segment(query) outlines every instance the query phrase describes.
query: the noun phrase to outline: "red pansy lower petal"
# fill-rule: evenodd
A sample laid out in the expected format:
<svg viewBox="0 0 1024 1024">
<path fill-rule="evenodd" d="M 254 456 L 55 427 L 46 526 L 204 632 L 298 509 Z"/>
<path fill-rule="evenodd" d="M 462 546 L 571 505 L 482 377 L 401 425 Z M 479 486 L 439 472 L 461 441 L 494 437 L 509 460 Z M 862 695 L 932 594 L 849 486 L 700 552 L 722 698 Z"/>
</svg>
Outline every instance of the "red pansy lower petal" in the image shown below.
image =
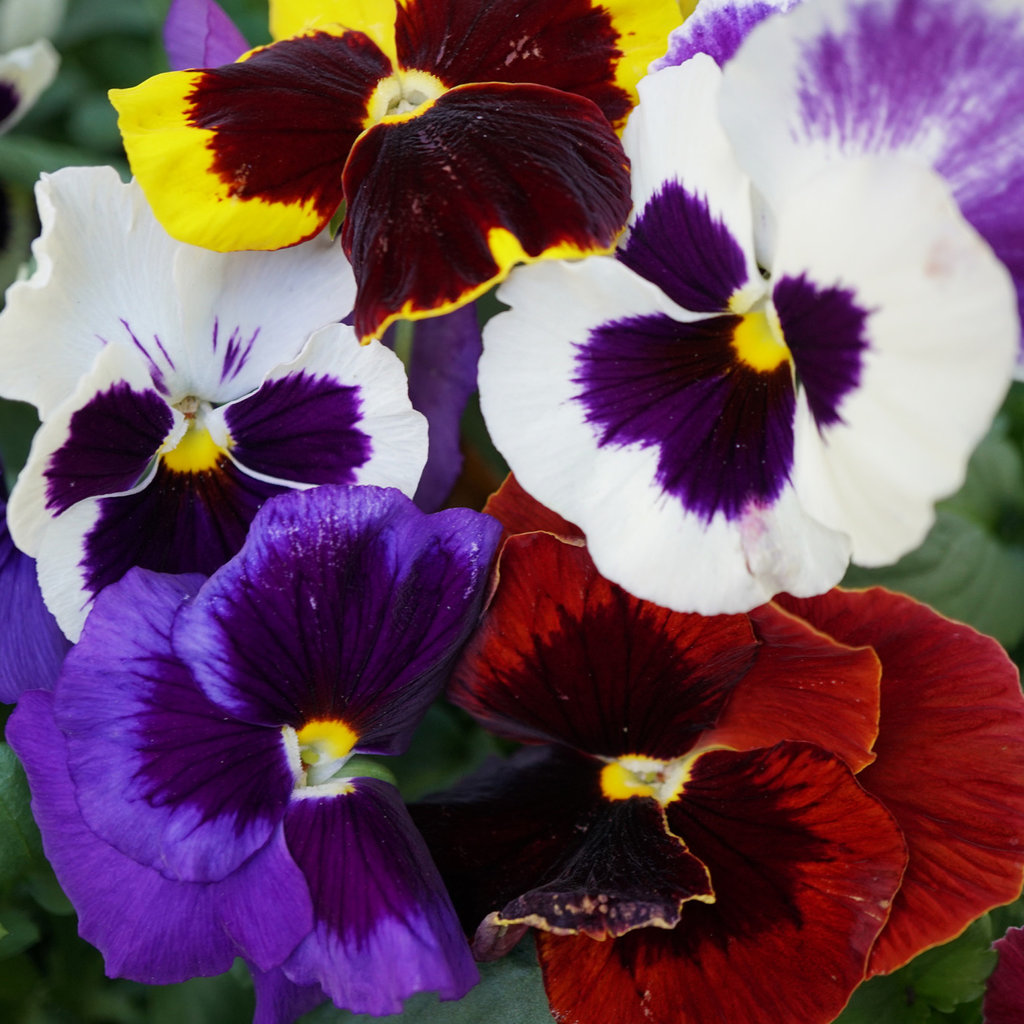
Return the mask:
<svg viewBox="0 0 1024 1024">
<path fill-rule="evenodd" d="M 586 550 L 544 532 L 510 537 L 502 552 L 499 583 L 490 607 L 455 672 L 448 696 L 496 733 L 525 742 L 559 742 L 591 755 L 614 758 L 635 753 L 666 760 L 684 755 L 718 715 L 728 697 L 756 657 L 756 645 L 746 616 L 704 616 L 673 612 L 633 597 L 598 574 Z"/>
<path fill-rule="evenodd" d="M 445 93 L 415 116 L 378 123 L 356 142 L 343 175 L 347 206 L 342 238 L 358 282 L 354 327 L 362 338 L 377 336 L 394 320 L 446 313 L 483 293 L 519 262 L 610 250 L 630 209 L 628 164 L 617 138 L 598 108 L 586 99 L 536 85 L 464 85 Z"/>
<path fill-rule="evenodd" d="M 781 599 L 785 607 L 843 643 L 873 645 L 882 663 L 880 732 L 876 745 L 877 760 L 857 776 L 862 785 L 885 803 L 903 829 L 911 859 L 890 919 L 870 960 L 870 974 L 888 973 L 924 949 L 956 936 L 974 917 L 1019 895 L 1024 874 L 1024 707 L 1016 669 L 994 641 L 903 596 L 875 589 L 855 592 L 836 591 L 810 600 Z"/>
<path fill-rule="evenodd" d="M 756 661 L 731 698 L 725 712 L 704 742 L 742 749 L 771 746 L 783 740 L 812 742 L 842 757 L 855 773 L 875 759 L 872 749 L 878 731 L 880 664 L 872 649 L 851 647 L 832 640 L 774 605 L 765 605 L 748 613 L 762 645 Z"/>
<path fill-rule="evenodd" d="M 670 825 L 710 870 L 716 903 L 686 903 L 680 924 L 672 930 L 645 928 L 608 942 L 538 933 L 538 946 L 548 994 L 556 1019 L 577 1024 L 707 1024 L 712 1021 L 751 1024 L 823 1024 L 836 1016 L 863 975 L 865 962 L 898 884 L 907 855 L 897 828 L 882 806 L 860 789 L 843 762 L 807 744 L 782 744 L 772 750 L 747 752 L 711 751 L 697 759 L 683 797 L 668 807 Z"/>
<path fill-rule="evenodd" d="M 524 490 L 513 474 L 509 474 L 495 493 L 490 496 L 483 511 L 497 519 L 509 535 L 513 534 L 539 531 L 548 532 L 569 539 L 583 540 L 583 534 L 578 528 L 540 503 Z"/>
</svg>

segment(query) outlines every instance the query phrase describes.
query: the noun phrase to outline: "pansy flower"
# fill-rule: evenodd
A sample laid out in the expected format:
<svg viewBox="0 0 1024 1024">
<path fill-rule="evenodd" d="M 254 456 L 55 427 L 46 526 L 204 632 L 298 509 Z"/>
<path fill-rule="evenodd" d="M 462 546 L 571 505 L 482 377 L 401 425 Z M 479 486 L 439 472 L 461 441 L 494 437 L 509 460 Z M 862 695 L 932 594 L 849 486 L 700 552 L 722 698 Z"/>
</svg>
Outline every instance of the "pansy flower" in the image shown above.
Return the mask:
<svg viewBox="0 0 1024 1024">
<path fill-rule="evenodd" d="M 404 371 L 395 356 L 380 345 L 360 346 L 350 328 L 335 323 L 350 310 L 354 287 L 344 256 L 324 235 L 281 253 L 212 253 L 176 242 L 155 222 L 137 185 L 122 184 L 111 168 L 65 170 L 42 180 L 37 191 L 43 230 L 34 250 L 39 267 L 31 278 L 10 288 L 0 323 L 0 386 L 5 396 L 35 403 L 43 421 L 8 506 L 11 534 L 20 548 L 37 559 L 44 598 L 68 635 L 75 639 L 94 596 L 135 564 L 163 572 L 211 572 L 239 549 L 252 516 L 267 498 L 288 489 L 328 483 L 372 483 L 414 492 L 426 455 L 426 424 L 409 404 Z"/>
<path fill-rule="evenodd" d="M 1017 897 L 1024 877 L 1024 705 L 1015 668 L 996 643 L 901 596 L 882 591 L 839 592 L 803 601 L 787 598 L 742 615 L 708 617 L 676 612 L 637 599 L 599 576 L 580 541 L 538 532 L 511 536 L 503 547 L 494 599 L 455 672 L 449 696 L 487 728 L 526 747 L 413 809 L 481 957 L 499 955 L 528 928 L 534 927 L 545 985 L 555 1019 L 584 1024 L 700 1024 L 736 1020 L 750 1024 L 823 1024 L 836 1016 L 863 977 L 893 970 L 925 948 L 953 937 L 986 909 Z"/>
<path fill-rule="evenodd" d="M 740 162 L 769 201 L 777 206 L 837 158 L 891 154 L 934 169 L 945 179 L 962 213 L 1012 273 L 1019 308 L 1024 318 L 1024 9 L 1014 0 L 964 0 L 953 5 L 936 0 L 816 0 L 796 5 L 760 0 L 734 0 L 724 5 L 745 41 L 725 68 L 721 100 L 722 117 Z M 667 58 L 678 63 L 689 55 L 696 38 L 682 29 Z M 724 20 L 717 2 L 697 16 L 707 35 L 714 35 Z M 763 17 L 772 6 L 794 7 L 783 16 Z M 1018 374 L 1024 369 L 1024 339 L 1021 335 Z"/>
<path fill-rule="evenodd" d="M 832 161 L 777 207 L 764 207 L 750 178 L 738 165 L 717 114 L 722 72 L 710 57 L 699 54 L 682 65 L 658 71 L 640 84 L 641 99 L 623 138 L 633 169 L 634 213 L 617 255 L 519 268 L 498 292 L 511 308 L 486 326 L 479 381 L 482 407 L 494 441 L 527 491 L 581 528 L 600 572 L 637 595 L 675 609 L 714 613 L 746 610 L 785 590 L 803 596 L 822 592 L 841 578 L 850 558 L 863 566 L 889 563 L 921 542 L 934 518 L 933 502 L 961 484 L 969 454 L 988 427 L 1012 377 L 1019 328 L 1011 279 L 985 243 L 963 219 L 940 178 L 928 169 L 889 155 Z"/>
<path fill-rule="evenodd" d="M 613 126 L 621 126 L 634 101 L 634 87 L 651 59 L 662 54 L 680 13 L 673 0 L 366 0 L 271 0 L 270 24 L 274 42 L 221 67 L 164 74 L 111 94 L 132 168 L 165 228 L 177 238 L 213 249 L 278 248 L 315 236 L 345 203 L 342 242 L 358 280 L 354 327 L 361 338 L 379 336 L 392 320 L 445 313 L 481 294 L 519 262 L 609 250 L 629 212 L 628 168 Z"/>
<path fill-rule="evenodd" d="M 405 996 L 429 989 L 459 999 L 477 976 L 445 889 L 394 786 L 350 761 L 352 754 L 399 754 L 440 686 L 477 616 L 499 528 L 490 518 L 461 508 L 427 517 L 394 489 L 327 486 L 275 498 L 258 514 L 242 551 L 207 581 L 196 575 L 169 576 L 135 568 L 101 594 L 52 694 L 37 690 L 24 695 L 9 725 L 9 738 L 26 766 L 46 853 L 77 912 L 81 934 L 104 953 L 108 974 L 161 984 L 222 972 L 241 956 L 254 968 L 258 1024 L 284 1024 L 327 997 L 340 1006 L 379 1015 L 398 1012 Z"/>
<path fill-rule="evenodd" d="M 1003 937 L 993 943 L 993 947 L 998 953 L 999 958 L 987 985 L 984 1002 L 984 1024 L 1015 1024 L 1024 1018 L 1024 928 L 1015 927 L 1009 929 Z"/>
<path fill-rule="evenodd" d="M 7 131 L 23 116 L 55 77 L 59 66 L 59 56 L 48 40 L 41 39 L 33 43 L 22 46 L 0 55 L 0 133 Z"/>
</svg>

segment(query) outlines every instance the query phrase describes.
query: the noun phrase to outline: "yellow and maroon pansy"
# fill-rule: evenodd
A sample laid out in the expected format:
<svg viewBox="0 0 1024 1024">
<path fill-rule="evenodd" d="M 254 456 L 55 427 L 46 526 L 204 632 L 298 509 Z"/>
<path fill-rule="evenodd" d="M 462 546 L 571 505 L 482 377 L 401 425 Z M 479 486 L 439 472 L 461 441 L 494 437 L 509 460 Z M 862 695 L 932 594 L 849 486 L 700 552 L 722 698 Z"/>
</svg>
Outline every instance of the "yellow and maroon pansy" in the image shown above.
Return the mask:
<svg viewBox="0 0 1024 1024">
<path fill-rule="evenodd" d="M 177 239 L 216 250 L 284 248 L 314 236 L 345 202 L 343 245 L 357 276 L 355 327 L 362 339 L 378 336 L 394 319 L 438 315 L 467 303 L 504 277 L 516 263 L 610 251 L 630 211 L 628 164 L 616 134 L 636 100 L 635 86 L 681 16 L 673 0 L 407 0 L 320 0 L 271 4 L 273 43 L 246 52 L 234 63 L 215 68 L 171 72 L 112 94 L 130 163 L 162 225 Z"/>
</svg>

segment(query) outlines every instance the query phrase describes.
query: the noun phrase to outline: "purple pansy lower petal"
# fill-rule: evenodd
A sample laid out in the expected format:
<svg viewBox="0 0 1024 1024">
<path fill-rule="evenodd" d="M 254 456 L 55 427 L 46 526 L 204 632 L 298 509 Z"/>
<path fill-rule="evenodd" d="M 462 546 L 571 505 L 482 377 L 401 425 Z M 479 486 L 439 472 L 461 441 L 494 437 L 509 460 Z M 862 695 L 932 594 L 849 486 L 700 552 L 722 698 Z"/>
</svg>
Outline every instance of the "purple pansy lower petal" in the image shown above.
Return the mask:
<svg viewBox="0 0 1024 1024">
<path fill-rule="evenodd" d="M 495 521 L 466 509 L 453 509 L 427 516 L 394 489 L 326 486 L 282 496 L 261 511 L 239 556 L 213 576 L 195 603 L 185 610 L 175 632 L 175 650 L 187 660 L 210 698 L 243 720 L 297 726 L 311 719 L 342 719 L 358 736 L 359 751 L 389 753 L 403 749 L 423 712 L 442 684 L 448 663 L 474 623 L 500 527 Z"/>
<path fill-rule="evenodd" d="M 250 47 L 244 37 L 220 6 L 213 0 L 172 0 L 163 28 L 163 40 L 171 70 L 182 70 L 192 68 L 215 67 L 233 62 Z"/>
<path fill-rule="evenodd" d="M 201 580 L 197 577 L 171 577 L 135 570 L 100 594 L 80 640 L 66 660 L 58 686 L 57 722 L 67 735 L 68 765 L 84 819 L 97 834 L 126 855 L 176 880 L 210 881 L 222 878 L 267 844 L 282 817 L 295 781 L 280 730 L 259 728 L 235 721 L 208 700 L 170 648 L 171 626 L 181 605 L 194 597 Z"/>
<path fill-rule="evenodd" d="M 289 980 L 280 967 L 264 972 L 250 964 L 250 971 L 255 991 L 256 1003 L 253 1024 L 291 1024 L 303 1015 L 325 1001 L 326 995 L 319 984 L 300 986 Z"/>
<path fill-rule="evenodd" d="M 945 178 L 967 220 L 980 232 L 1014 276 L 1019 307 L 1024 309 L 1024 14 L 1016 5 L 994 0 L 951 5 L 922 0 L 828 0 L 799 6 L 783 17 L 770 19 L 753 32 L 726 69 L 722 116 L 743 164 L 771 201 L 777 202 L 835 156 L 899 153 L 931 166 Z"/>
<path fill-rule="evenodd" d="M 429 425 L 429 445 L 427 462 L 414 499 L 419 508 L 430 513 L 440 507 L 450 492 L 462 467 L 462 456 L 459 445 L 461 417 L 469 397 L 476 389 L 478 360 L 482 349 L 481 332 L 475 306 L 470 304 L 443 316 L 416 322 L 409 371 L 409 394 L 413 407 L 425 415 Z"/>
<path fill-rule="evenodd" d="M 44 604 L 37 579 L 35 561 L 16 548 L 10 538 L 5 519 L 6 501 L 0 501 L 0 621 L 4 624 L 0 634 L 0 702 L 14 703 L 24 691 L 32 689 L 52 689 L 69 644 L 53 617 Z"/>
<path fill-rule="evenodd" d="M 750 31 L 765 18 L 795 6 L 801 0 L 708 0 L 701 0 L 692 14 L 670 35 L 667 55 L 652 62 L 650 68 L 652 72 L 671 66 L 680 65 L 699 53 L 707 53 L 720 67 L 732 58 Z"/>
<path fill-rule="evenodd" d="M 840 411 L 843 398 L 860 384 L 862 362 L 868 346 L 866 326 L 869 312 L 858 305 L 853 290 L 834 286 L 821 288 L 802 275 L 796 278 L 783 276 L 774 286 L 772 296 L 786 342 L 792 355 L 796 371 L 812 415 L 821 429 L 843 421 Z"/>
<path fill-rule="evenodd" d="M 659 451 L 657 481 L 665 491 L 682 501 L 686 508 L 708 520 L 720 512 L 734 520 L 752 503 L 771 504 L 784 489 L 792 463 L 795 392 L 788 360 L 768 372 L 756 371 L 737 360 L 731 343 L 740 317 L 722 316 L 686 324 L 658 315 L 607 323 L 592 330 L 588 340 L 577 347 L 577 400 L 587 409 L 587 419 L 599 434 L 599 446 L 655 446 Z"/>
<path fill-rule="evenodd" d="M 459 999 L 478 980 L 469 949 L 439 875 L 395 788 L 372 778 L 349 779 L 350 792 L 294 800 L 288 811 L 284 828 L 293 857 L 305 873 L 319 915 L 314 929 L 284 965 L 286 975 L 300 985 L 319 983 L 337 1005 L 359 1013 L 385 1014 L 401 1012 L 403 999 L 419 991 L 437 991 L 442 999 Z"/>
<path fill-rule="evenodd" d="M 24 694 L 7 727 L 7 737 L 25 765 L 33 795 L 32 810 L 43 834 L 44 849 L 66 894 L 77 910 L 80 935 L 102 951 L 108 974 L 154 984 L 166 984 L 227 971 L 238 952 L 215 914 L 209 885 L 171 881 L 155 870 L 138 864 L 98 838 L 83 821 L 66 768 L 64 738 L 52 720 L 52 694 L 37 691 Z"/>
</svg>

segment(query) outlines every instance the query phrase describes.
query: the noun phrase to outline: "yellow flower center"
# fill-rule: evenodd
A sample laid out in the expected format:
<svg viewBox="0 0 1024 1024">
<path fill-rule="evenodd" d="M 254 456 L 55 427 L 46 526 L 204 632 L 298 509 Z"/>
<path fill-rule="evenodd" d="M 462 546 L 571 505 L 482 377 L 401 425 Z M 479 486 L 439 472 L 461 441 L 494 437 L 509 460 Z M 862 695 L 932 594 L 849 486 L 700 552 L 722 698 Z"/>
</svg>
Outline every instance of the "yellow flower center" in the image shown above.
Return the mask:
<svg viewBox="0 0 1024 1024">
<path fill-rule="evenodd" d="M 783 338 L 781 328 L 774 310 L 750 312 L 743 314 L 733 333 L 732 346 L 739 360 L 758 372 L 770 372 L 783 363 L 790 361 L 790 352 Z"/>
<path fill-rule="evenodd" d="M 173 472 L 195 474 L 215 469 L 226 450 L 231 444 L 230 434 L 222 430 L 223 437 L 219 443 L 204 424 L 204 412 L 209 411 L 209 403 L 204 403 L 192 396 L 186 396 L 174 406 L 184 415 L 186 423 L 185 431 L 174 441 L 169 441 L 158 451 L 166 467 Z"/>
<path fill-rule="evenodd" d="M 626 755 L 605 764 L 600 773 L 600 785 L 603 796 L 610 800 L 624 800 L 636 797 L 649 797 L 655 799 L 663 806 L 680 796 L 688 778 L 692 757 L 664 761 L 641 755 Z"/>
<path fill-rule="evenodd" d="M 315 719 L 306 723 L 297 731 L 296 736 L 300 760 L 307 773 L 307 784 L 318 785 L 330 779 L 347 761 L 358 739 L 358 734 L 340 719 Z"/>
<path fill-rule="evenodd" d="M 410 120 L 424 112 L 448 89 L 436 76 L 422 70 L 412 69 L 395 73 L 380 81 L 375 88 L 367 105 L 367 115 L 362 122 L 367 129 L 382 121 L 395 122 Z"/>
</svg>

